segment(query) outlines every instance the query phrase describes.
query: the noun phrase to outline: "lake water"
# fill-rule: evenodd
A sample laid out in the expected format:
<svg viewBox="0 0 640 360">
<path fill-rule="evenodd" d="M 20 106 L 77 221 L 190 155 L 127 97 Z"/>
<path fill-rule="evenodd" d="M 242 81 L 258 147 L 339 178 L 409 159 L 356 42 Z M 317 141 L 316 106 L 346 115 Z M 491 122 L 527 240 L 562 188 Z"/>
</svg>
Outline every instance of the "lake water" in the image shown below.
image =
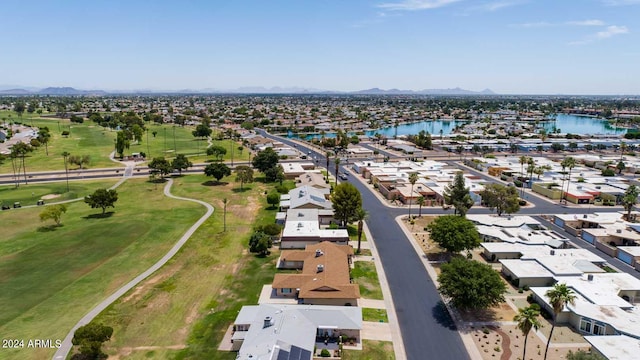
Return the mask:
<svg viewBox="0 0 640 360">
<path fill-rule="evenodd" d="M 614 128 L 607 120 L 603 119 L 577 116 L 568 114 L 557 114 L 555 121 L 544 122 L 540 122 L 539 125 L 545 128 L 548 132 L 552 132 L 554 128 L 559 129 L 561 133 L 584 134 L 625 134 L 628 130 L 621 128 Z M 435 137 L 439 136 L 442 129 L 442 135 L 447 135 L 451 133 L 456 125 L 463 124 L 469 121 L 451 120 L 426 120 L 407 124 L 399 125 L 397 128 L 397 135 L 409 135 L 416 134 L 423 130 L 427 131 Z M 367 136 L 372 136 L 378 133 L 387 137 L 393 137 L 396 133 L 395 127 L 389 127 L 365 132 Z M 335 133 L 327 133 L 324 137 L 335 137 Z M 316 137 L 320 137 L 320 135 L 311 135 L 306 138 L 309 139 Z M 289 133 L 288 137 L 295 137 L 293 133 Z"/>
</svg>

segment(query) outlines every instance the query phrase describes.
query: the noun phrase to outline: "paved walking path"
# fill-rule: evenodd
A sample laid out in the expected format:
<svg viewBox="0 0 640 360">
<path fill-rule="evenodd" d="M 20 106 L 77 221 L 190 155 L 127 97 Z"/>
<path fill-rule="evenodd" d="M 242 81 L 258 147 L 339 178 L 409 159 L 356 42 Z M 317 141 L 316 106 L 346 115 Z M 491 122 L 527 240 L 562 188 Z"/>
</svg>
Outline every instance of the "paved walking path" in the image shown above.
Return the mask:
<svg viewBox="0 0 640 360">
<path fill-rule="evenodd" d="M 359 306 L 363 308 L 382 309 L 386 309 L 385 301 L 384 300 L 380 300 L 366 299 L 363 298 L 359 299 Z"/>
<path fill-rule="evenodd" d="M 62 345 L 55 353 L 53 359 L 57 360 L 64 359 L 68 356 L 72 346 L 71 341 L 76 329 L 89 323 L 100 313 L 123 295 L 167 263 L 183 246 L 186 242 L 201 225 L 213 214 L 214 210 L 213 206 L 203 201 L 194 199 L 175 196 L 170 193 L 170 189 L 173 183 L 173 179 L 169 179 L 164 188 L 164 193 L 167 197 L 180 200 L 195 202 L 206 207 L 207 211 L 198 221 L 191 226 L 167 253 L 157 262 L 148 269 L 115 292 L 91 310 L 83 317 L 79 321 L 69 332 L 63 341 Z"/>
</svg>

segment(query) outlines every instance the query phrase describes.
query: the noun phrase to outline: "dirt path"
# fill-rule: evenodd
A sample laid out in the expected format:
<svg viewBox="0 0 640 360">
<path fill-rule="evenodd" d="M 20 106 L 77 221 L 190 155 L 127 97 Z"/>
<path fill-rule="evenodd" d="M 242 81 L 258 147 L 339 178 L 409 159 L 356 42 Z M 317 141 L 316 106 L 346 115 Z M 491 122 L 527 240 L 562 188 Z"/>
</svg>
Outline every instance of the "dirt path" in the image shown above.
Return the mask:
<svg viewBox="0 0 640 360">
<path fill-rule="evenodd" d="M 503 352 L 501 356 L 501 360 L 507 360 L 511 359 L 512 351 L 510 347 L 511 340 L 510 339 L 509 335 L 505 333 L 502 329 L 498 328 L 499 327 L 490 326 L 489 328 L 492 330 L 496 331 L 502 338 L 502 346 Z"/>
</svg>

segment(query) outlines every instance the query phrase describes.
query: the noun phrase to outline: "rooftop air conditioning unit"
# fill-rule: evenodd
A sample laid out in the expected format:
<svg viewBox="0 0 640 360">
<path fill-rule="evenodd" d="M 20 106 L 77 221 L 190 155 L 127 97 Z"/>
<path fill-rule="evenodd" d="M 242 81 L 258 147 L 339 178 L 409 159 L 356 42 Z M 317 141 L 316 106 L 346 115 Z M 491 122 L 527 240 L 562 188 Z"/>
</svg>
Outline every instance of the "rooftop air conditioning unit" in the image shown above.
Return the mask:
<svg viewBox="0 0 640 360">
<path fill-rule="evenodd" d="M 622 229 L 616 229 L 616 233 L 621 234 L 622 233 Z"/>
<path fill-rule="evenodd" d="M 318 249 L 316 249 L 315 254 L 316 257 L 322 256 L 323 254 L 322 250 Z"/>
<path fill-rule="evenodd" d="M 551 256 L 555 255 L 555 250 L 551 249 L 553 250 L 550 250 L 550 255 L 553 255 Z"/>
<path fill-rule="evenodd" d="M 323 272 L 324 270 L 324 265 L 322 264 L 318 264 L 317 267 L 317 273 Z"/>
<path fill-rule="evenodd" d="M 587 276 L 587 280 L 589 281 L 593 281 L 594 277 L 593 278 L 593 274 L 588 274 Z"/>
</svg>

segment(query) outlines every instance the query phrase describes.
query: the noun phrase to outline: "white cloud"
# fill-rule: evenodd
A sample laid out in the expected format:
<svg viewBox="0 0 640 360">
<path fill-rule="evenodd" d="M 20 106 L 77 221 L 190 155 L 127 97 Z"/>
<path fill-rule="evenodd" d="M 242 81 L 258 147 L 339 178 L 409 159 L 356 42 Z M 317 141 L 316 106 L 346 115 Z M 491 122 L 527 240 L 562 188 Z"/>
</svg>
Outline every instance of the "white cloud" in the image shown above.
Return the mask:
<svg viewBox="0 0 640 360">
<path fill-rule="evenodd" d="M 567 25 L 580 26 L 604 26 L 605 24 L 602 20 L 592 19 L 588 20 L 576 21 L 570 21 L 566 22 Z"/>
<path fill-rule="evenodd" d="M 627 26 L 619 26 L 613 25 L 607 27 L 606 30 L 598 32 L 597 33 L 582 40 L 570 42 L 569 45 L 583 45 L 588 44 L 597 40 L 601 40 L 609 38 L 618 35 L 625 34 L 629 32 Z"/>
<path fill-rule="evenodd" d="M 540 22 L 523 23 L 519 24 L 513 24 L 509 25 L 512 27 L 525 28 L 537 28 L 550 27 L 555 26 L 554 24 L 547 22 L 542 21 Z"/>
<path fill-rule="evenodd" d="M 521 2 L 517 1 L 499 1 L 497 2 L 492 2 L 481 5 L 480 8 L 486 11 L 492 12 L 495 11 L 500 10 L 500 9 L 512 6 L 517 5 Z"/>
<path fill-rule="evenodd" d="M 443 7 L 460 1 L 462 0 L 403 0 L 403 1 L 391 3 L 384 3 L 377 6 L 377 7 L 391 10 L 412 11 L 432 9 Z"/>
<path fill-rule="evenodd" d="M 603 39 L 611 37 L 616 35 L 629 33 L 628 32 L 628 28 L 625 26 L 619 26 L 611 25 L 613 26 L 608 26 L 605 31 L 603 31 L 596 33 L 595 37 L 599 39 Z"/>
</svg>

